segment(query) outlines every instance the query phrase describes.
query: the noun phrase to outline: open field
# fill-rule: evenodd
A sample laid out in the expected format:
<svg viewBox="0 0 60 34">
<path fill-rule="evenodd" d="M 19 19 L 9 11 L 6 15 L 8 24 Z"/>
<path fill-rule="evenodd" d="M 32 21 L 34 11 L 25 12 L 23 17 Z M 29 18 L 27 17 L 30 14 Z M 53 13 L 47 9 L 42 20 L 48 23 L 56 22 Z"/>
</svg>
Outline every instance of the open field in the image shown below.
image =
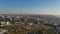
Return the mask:
<svg viewBox="0 0 60 34">
<path fill-rule="evenodd" d="M 19 25 L 13 24 L 15 25 L 10 25 L 4 26 L 6 27 L 2 29 L 7 29 L 9 31 L 6 33 L 11 34 L 57 34 L 57 31 L 54 30 L 48 27 L 36 25 Z"/>
</svg>

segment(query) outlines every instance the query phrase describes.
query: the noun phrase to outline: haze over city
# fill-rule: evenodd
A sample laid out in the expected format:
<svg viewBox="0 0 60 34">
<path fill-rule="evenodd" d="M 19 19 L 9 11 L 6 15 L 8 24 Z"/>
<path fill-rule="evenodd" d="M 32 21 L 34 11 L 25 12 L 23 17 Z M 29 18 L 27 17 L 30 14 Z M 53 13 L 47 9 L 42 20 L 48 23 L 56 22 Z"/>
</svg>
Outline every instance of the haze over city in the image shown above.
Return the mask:
<svg viewBox="0 0 60 34">
<path fill-rule="evenodd" d="M 0 0 L 0 14 L 41 14 L 54 15 L 60 15 L 60 0 Z"/>
</svg>

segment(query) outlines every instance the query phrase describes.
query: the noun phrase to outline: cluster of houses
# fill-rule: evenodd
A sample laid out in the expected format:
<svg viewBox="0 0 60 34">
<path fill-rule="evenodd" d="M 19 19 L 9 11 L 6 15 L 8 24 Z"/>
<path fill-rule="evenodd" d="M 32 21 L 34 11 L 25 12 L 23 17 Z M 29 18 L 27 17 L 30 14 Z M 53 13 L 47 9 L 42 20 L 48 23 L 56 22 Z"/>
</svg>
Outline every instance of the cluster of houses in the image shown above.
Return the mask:
<svg viewBox="0 0 60 34">
<path fill-rule="evenodd" d="M 39 24 L 42 25 L 40 24 L 45 24 L 49 23 L 50 25 L 50 22 L 48 22 L 47 18 L 43 18 L 34 16 L 8 16 L 0 15 L 0 22 L 1 26 L 9 25 L 14 24 L 29 24 L 30 25 Z"/>
<path fill-rule="evenodd" d="M 23 21 L 20 20 L 21 17 L 19 16 L 14 17 L 16 16 L 0 16 L 0 25 L 2 26 L 14 24 L 24 24 Z M 22 18 L 22 20 L 23 20 L 23 19 Z"/>
<path fill-rule="evenodd" d="M 26 23 L 27 21 L 29 22 L 28 20 L 30 19 L 28 19 L 29 17 L 25 17 L 25 16 L 0 16 L 0 24 L 1 24 L 1 26 L 5 26 L 5 25 L 11 25 L 11 24 L 23 24 Z M 31 26 L 33 23 L 29 23 Z M 30 17 L 31 18 L 31 17 Z"/>
</svg>

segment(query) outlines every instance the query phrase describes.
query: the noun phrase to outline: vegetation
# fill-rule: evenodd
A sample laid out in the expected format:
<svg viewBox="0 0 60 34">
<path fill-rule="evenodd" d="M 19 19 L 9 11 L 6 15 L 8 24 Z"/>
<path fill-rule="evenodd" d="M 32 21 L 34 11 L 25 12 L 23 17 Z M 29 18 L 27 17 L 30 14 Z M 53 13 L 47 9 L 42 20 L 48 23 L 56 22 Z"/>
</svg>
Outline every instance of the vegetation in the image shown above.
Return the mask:
<svg viewBox="0 0 60 34">
<path fill-rule="evenodd" d="M 13 34 L 56 34 L 57 32 L 56 31 L 51 29 L 47 27 L 45 27 L 34 25 L 36 26 L 32 25 L 8 25 L 7 27 L 6 25 L 4 29 L 7 29 L 9 31 L 6 33 Z"/>
</svg>

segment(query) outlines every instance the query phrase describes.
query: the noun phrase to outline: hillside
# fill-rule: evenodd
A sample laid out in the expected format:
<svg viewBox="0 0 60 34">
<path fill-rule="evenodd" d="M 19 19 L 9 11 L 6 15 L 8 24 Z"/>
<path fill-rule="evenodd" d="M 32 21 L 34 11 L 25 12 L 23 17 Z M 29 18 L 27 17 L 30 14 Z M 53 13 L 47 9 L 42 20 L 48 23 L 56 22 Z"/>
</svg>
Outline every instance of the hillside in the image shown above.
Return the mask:
<svg viewBox="0 0 60 34">
<path fill-rule="evenodd" d="M 6 27 L 2 29 L 7 29 L 9 31 L 6 33 L 13 34 L 57 34 L 57 31 L 45 26 L 33 25 L 14 25 L 16 24 L 12 25 L 4 26 Z"/>
</svg>

